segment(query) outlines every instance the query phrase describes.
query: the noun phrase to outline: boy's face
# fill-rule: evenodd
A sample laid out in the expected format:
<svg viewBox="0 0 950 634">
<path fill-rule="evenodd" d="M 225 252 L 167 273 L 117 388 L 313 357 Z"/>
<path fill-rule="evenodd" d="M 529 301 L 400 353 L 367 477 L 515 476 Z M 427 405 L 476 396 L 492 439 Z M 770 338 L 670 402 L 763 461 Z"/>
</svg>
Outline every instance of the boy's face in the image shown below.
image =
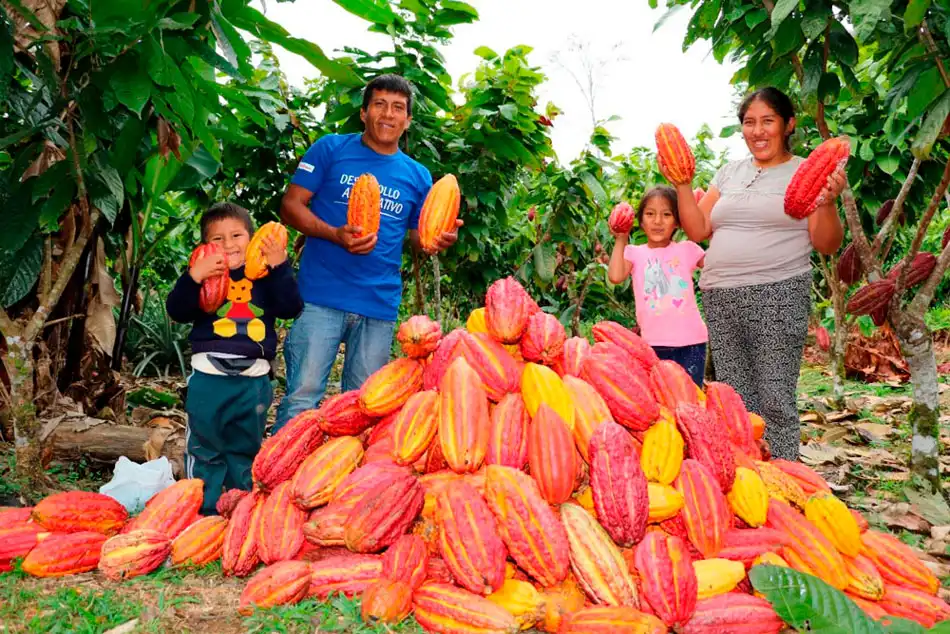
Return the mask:
<svg viewBox="0 0 950 634">
<path fill-rule="evenodd" d="M 223 249 L 227 258 L 227 264 L 230 269 L 238 268 L 244 264 L 246 251 L 250 238 L 249 232 L 243 222 L 235 218 L 225 218 L 211 223 L 208 227 L 206 241 L 217 245 Z"/>
</svg>

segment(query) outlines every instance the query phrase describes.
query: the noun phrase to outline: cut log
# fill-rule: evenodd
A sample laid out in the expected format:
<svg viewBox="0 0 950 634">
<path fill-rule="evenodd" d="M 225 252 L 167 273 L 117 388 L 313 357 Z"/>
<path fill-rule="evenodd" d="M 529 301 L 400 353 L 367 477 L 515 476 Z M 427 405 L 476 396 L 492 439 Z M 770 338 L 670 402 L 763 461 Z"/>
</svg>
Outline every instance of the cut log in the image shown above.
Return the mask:
<svg viewBox="0 0 950 634">
<path fill-rule="evenodd" d="M 71 462 L 83 458 L 103 466 L 111 466 L 123 455 L 134 462 L 142 463 L 165 455 L 171 463 L 175 478 L 183 477 L 184 467 L 185 433 L 181 424 L 166 418 L 153 419 L 149 425 L 140 427 L 120 425 L 105 420 L 77 416 L 63 418 L 46 435 L 43 447 L 44 466 L 52 461 Z"/>
</svg>

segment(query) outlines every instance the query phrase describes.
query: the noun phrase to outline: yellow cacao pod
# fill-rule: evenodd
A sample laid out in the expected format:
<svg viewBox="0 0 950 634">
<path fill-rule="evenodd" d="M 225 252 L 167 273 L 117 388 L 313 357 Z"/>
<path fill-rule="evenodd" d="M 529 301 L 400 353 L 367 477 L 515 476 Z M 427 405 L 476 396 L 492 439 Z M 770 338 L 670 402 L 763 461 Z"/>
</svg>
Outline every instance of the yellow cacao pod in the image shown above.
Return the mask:
<svg viewBox="0 0 950 634">
<path fill-rule="evenodd" d="M 753 561 L 753 566 L 761 564 L 774 565 L 776 566 L 789 567 L 788 562 L 779 554 L 772 552 L 765 552 L 758 556 Z"/>
<path fill-rule="evenodd" d="M 794 505 L 800 509 L 804 509 L 807 497 L 800 485 L 793 478 L 771 463 L 762 461 L 754 461 L 755 466 L 769 493 L 769 497 Z"/>
<path fill-rule="evenodd" d="M 684 455 L 684 440 L 672 419 L 663 417 L 661 412 L 661 418 L 656 422 L 645 432 L 641 454 L 641 466 L 648 480 L 668 485 L 674 482 L 680 471 Z"/>
<path fill-rule="evenodd" d="M 841 553 L 849 557 L 856 557 L 862 549 L 861 532 L 855 519 L 846 505 L 831 493 L 821 492 L 811 496 L 805 504 L 805 515 L 832 543 Z"/>
<path fill-rule="evenodd" d="M 480 307 L 471 312 L 466 322 L 466 329 L 470 333 L 488 333 L 485 313 L 486 309 L 484 307 Z"/>
<path fill-rule="evenodd" d="M 733 487 L 727 495 L 727 500 L 734 513 L 753 528 L 761 527 L 766 523 L 769 500 L 769 493 L 762 479 L 757 472 L 746 467 L 737 467 Z"/>
<path fill-rule="evenodd" d="M 654 523 L 663 521 L 676 515 L 684 507 L 684 499 L 681 493 L 677 489 L 670 485 L 652 482 L 648 482 L 649 514 L 649 521 Z"/>
<path fill-rule="evenodd" d="M 697 577 L 698 600 L 704 599 L 734 590 L 739 582 L 745 578 L 746 572 L 743 562 L 717 558 L 693 561 L 693 567 Z"/>
<path fill-rule="evenodd" d="M 561 379 L 553 369 L 534 363 L 526 363 L 521 381 L 522 394 L 528 414 L 534 419 L 541 404 L 545 403 L 553 409 L 567 425 L 573 433 L 575 422 L 575 406 L 572 398 Z"/>
<path fill-rule="evenodd" d="M 544 598 L 530 582 L 510 578 L 506 578 L 501 588 L 488 596 L 488 600 L 506 610 L 513 615 L 520 628 L 524 630 L 532 627 L 544 617 L 546 603 Z"/>
</svg>

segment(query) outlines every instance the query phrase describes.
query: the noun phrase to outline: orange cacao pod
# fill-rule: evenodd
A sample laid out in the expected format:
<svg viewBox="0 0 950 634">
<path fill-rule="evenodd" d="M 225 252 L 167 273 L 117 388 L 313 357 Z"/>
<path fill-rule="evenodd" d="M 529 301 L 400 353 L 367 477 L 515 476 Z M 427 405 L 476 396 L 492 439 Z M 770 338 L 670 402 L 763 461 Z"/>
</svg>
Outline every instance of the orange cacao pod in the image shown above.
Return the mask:
<svg viewBox="0 0 950 634">
<path fill-rule="evenodd" d="M 520 387 L 521 369 L 519 365 L 504 347 L 485 333 L 477 333 L 473 334 L 463 331 L 461 335 L 461 343 L 459 349 L 473 370 L 479 375 L 489 400 L 497 402 L 507 393 L 519 392 Z"/>
<path fill-rule="evenodd" d="M 822 476 L 806 465 L 801 463 L 782 459 L 773 459 L 768 462 L 782 471 L 797 482 L 805 494 L 810 496 L 818 493 L 831 492 L 831 488 Z"/>
<path fill-rule="evenodd" d="M 728 432 L 728 438 L 732 444 L 754 459 L 760 459 L 760 453 L 756 444 L 751 420 L 749 414 L 741 397 L 730 385 L 720 382 L 708 382 L 706 386 L 706 411 L 712 416 L 714 421 L 718 421 L 721 427 L 725 427 Z"/>
<path fill-rule="evenodd" d="M 927 628 L 931 628 L 937 623 L 950 619 L 950 606 L 943 600 L 929 593 L 916 588 L 887 584 L 885 588 L 884 595 L 879 604 L 889 615 L 914 621 Z"/>
<path fill-rule="evenodd" d="M 653 348 L 644 340 L 632 330 L 612 321 L 601 321 L 593 326 L 592 333 L 595 341 L 600 343 L 607 342 L 615 345 L 641 365 L 648 371 L 659 361 Z"/>
<path fill-rule="evenodd" d="M 202 311 L 211 314 L 218 310 L 225 302 L 230 288 L 230 274 L 226 267 L 224 274 L 209 277 L 203 280 L 199 294 L 199 305 Z M 215 243 L 202 244 L 195 248 L 190 257 L 189 268 L 193 267 L 197 260 L 213 255 L 224 255 L 223 250 Z"/>
<path fill-rule="evenodd" d="M 881 621 L 882 619 L 886 619 L 890 616 L 881 606 L 879 602 L 875 601 L 871 601 L 858 596 L 846 590 L 845 595 L 850 599 L 863 611 L 874 620 Z"/>
<path fill-rule="evenodd" d="M 845 165 L 850 154 L 850 143 L 846 137 L 835 137 L 823 142 L 799 165 L 786 189 L 784 204 L 785 213 L 795 219 L 807 218 L 819 205 L 829 202 L 821 199 L 822 191 L 828 183 L 828 179 L 837 168 Z"/>
<path fill-rule="evenodd" d="M 302 532 L 306 542 L 321 547 L 335 547 L 344 546 L 344 529 L 346 520 L 353 508 L 340 503 L 332 503 L 312 512 L 302 528 Z"/>
<path fill-rule="evenodd" d="M 568 538 L 564 527 L 555 513 L 543 498 L 534 480 L 524 472 L 498 465 L 489 465 L 486 469 L 485 498 L 496 519 L 500 535 L 512 558 L 519 567 L 544 586 L 554 585 L 566 577 L 570 564 Z"/>
<path fill-rule="evenodd" d="M 408 465 L 413 463 L 425 454 L 437 432 L 439 417 L 439 396 L 437 392 L 431 391 L 422 391 L 412 395 L 397 414 L 393 426 L 393 458 L 396 463 L 402 465 Z"/>
<path fill-rule="evenodd" d="M 261 516 L 259 522 L 259 558 L 266 565 L 295 558 L 304 543 L 303 526 L 307 519 L 307 513 L 293 502 L 293 487 L 291 481 L 285 481 L 274 489 L 265 501 L 261 509 Z"/>
<path fill-rule="evenodd" d="M 381 194 L 379 185 L 374 175 L 370 173 L 362 173 L 350 188 L 347 211 L 347 224 L 360 228 L 356 236 L 366 236 L 378 232 L 380 224 L 381 208 Z"/>
<path fill-rule="evenodd" d="M 437 250 L 437 241 L 443 233 L 450 233 L 455 231 L 460 205 L 460 191 L 456 177 L 452 174 L 446 174 L 433 184 L 424 201 L 420 214 L 418 224 L 419 237 L 421 246 L 426 252 L 433 253 Z"/>
<path fill-rule="evenodd" d="M 603 399 L 616 422 L 630 429 L 641 431 L 646 430 L 656 419 L 659 414 L 659 407 L 653 395 L 648 373 L 638 365 L 626 363 L 619 348 L 606 348 L 601 344 L 596 344 L 582 363 L 582 378 L 594 387 Z"/>
<path fill-rule="evenodd" d="M 303 460 L 318 447 L 324 438 L 319 425 L 320 411 L 315 409 L 309 409 L 295 416 L 274 435 L 264 440 L 253 461 L 251 470 L 254 483 L 262 490 L 269 491 L 282 482 L 291 479 Z M 233 504 L 228 507 L 228 516 L 233 508 Z"/>
<path fill-rule="evenodd" d="M 528 428 L 527 435 L 528 461 L 531 474 L 537 483 L 542 496 L 551 504 L 559 504 L 569 499 L 573 491 L 577 470 L 577 455 L 571 431 L 557 412 L 546 404 L 542 403 Z"/>
<path fill-rule="evenodd" d="M 628 634 L 666 634 L 668 630 L 665 624 L 656 617 L 628 606 L 595 606 L 582 609 L 565 617 L 557 634 L 613 634 L 622 632 Z"/>
<path fill-rule="evenodd" d="M 444 458 L 453 470 L 460 473 L 476 471 L 482 464 L 487 452 L 490 429 L 487 395 L 479 377 L 464 358 L 458 358 L 450 365 L 442 379 L 440 387 L 438 436 Z"/>
<path fill-rule="evenodd" d="M 272 221 L 261 226 L 255 233 L 248 244 L 245 257 L 245 277 L 250 280 L 255 280 L 265 277 L 269 271 L 267 261 L 262 250 L 264 240 L 268 238 L 274 238 L 285 250 L 288 242 L 288 233 L 286 228 L 278 222 Z"/>
<path fill-rule="evenodd" d="M 848 578 L 848 584 L 846 591 L 851 594 L 873 601 L 878 601 L 884 596 L 884 582 L 875 564 L 867 557 L 861 554 L 854 557 L 844 557 Z"/>
<path fill-rule="evenodd" d="M 503 343 L 510 344 L 518 342 L 521 338 L 527 326 L 528 319 L 533 312 L 529 295 L 522 285 L 511 276 L 494 281 L 490 286 L 486 294 L 485 308 L 486 326 L 490 335 Z"/>
<path fill-rule="evenodd" d="M 224 540 L 228 522 L 226 518 L 219 516 L 209 516 L 201 518 L 192 524 L 176 537 L 171 544 L 170 560 L 173 566 L 203 566 L 220 558 L 222 553 Z"/>
<path fill-rule="evenodd" d="M 442 336 L 441 325 L 425 315 L 414 315 L 400 325 L 397 333 L 396 338 L 407 357 L 419 359 L 425 358 L 434 352 Z"/>
<path fill-rule="evenodd" d="M 525 361 L 542 363 L 549 366 L 553 364 L 563 356 L 563 348 L 566 338 L 566 332 L 564 327 L 554 315 L 542 312 L 537 312 L 528 319 L 526 329 L 521 340 L 521 352 Z"/>
<path fill-rule="evenodd" d="M 493 603 L 503 608 L 515 617 L 516 621 L 522 630 L 530 628 L 543 618 L 545 607 L 545 599 L 538 590 L 530 582 L 512 578 L 506 578 L 500 589 L 486 597 Z"/>
<path fill-rule="evenodd" d="M 710 470 L 698 460 L 686 459 L 683 464 L 675 485 L 677 490 L 683 495 L 684 503 L 682 514 L 690 542 L 707 558 L 716 556 L 722 546 L 725 534 L 732 529 L 732 513 L 727 501 Z"/>
<path fill-rule="evenodd" d="M 863 277 L 864 273 L 863 265 L 855 247 L 853 242 L 848 244 L 839 258 L 836 270 L 839 281 L 847 286 L 850 286 L 857 282 Z"/>
<path fill-rule="evenodd" d="M 632 230 L 636 216 L 635 210 L 627 202 L 619 202 L 612 210 L 608 219 L 608 225 L 612 233 L 617 234 L 623 234 L 628 233 Z"/>
<path fill-rule="evenodd" d="M 578 580 L 588 595 L 595 603 L 603 605 L 639 607 L 637 586 L 620 551 L 607 533 L 591 514 L 575 504 L 564 504 L 560 506 L 561 518 L 568 536 L 571 566 Z"/>
<path fill-rule="evenodd" d="M 696 386 L 689 375 L 683 367 L 674 361 L 666 360 L 660 360 L 653 367 L 650 374 L 651 384 L 656 401 L 661 405 L 671 410 L 675 409 L 678 404 L 685 403 L 699 404 Z"/>
<path fill-rule="evenodd" d="M 519 627 L 513 615 L 503 608 L 493 603 L 486 598 L 448 584 L 427 582 L 416 591 L 413 597 L 413 605 L 415 618 L 424 629 L 431 632 L 476 634 L 514 634 L 519 631 Z"/>
<path fill-rule="evenodd" d="M 573 430 L 573 434 L 576 447 L 585 461 L 589 462 L 589 449 L 590 439 L 595 430 L 604 422 L 614 422 L 609 409 L 601 396 L 589 383 L 573 375 L 565 375 L 562 380 L 567 392 L 574 404 L 575 412 L 575 422 Z"/>
<path fill-rule="evenodd" d="M 358 439 L 352 436 L 341 436 L 332 439 L 312 452 L 300 465 L 290 482 L 289 491 L 295 504 L 306 511 L 328 503 L 334 492 L 347 476 L 354 471 L 364 454 L 362 444 Z"/>
<path fill-rule="evenodd" d="M 378 555 L 347 553 L 328 557 L 316 562 L 311 563 L 311 575 L 308 596 L 325 599 L 331 594 L 340 593 L 348 597 L 353 597 L 363 593 L 367 588 L 382 578 L 382 561 Z"/>
<path fill-rule="evenodd" d="M 538 628 L 545 632 L 557 633 L 565 617 L 583 609 L 587 601 L 585 594 L 571 573 L 564 580 L 553 586 L 544 588 L 543 595 L 545 606 L 544 616 Z"/>
<path fill-rule="evenodd" d="M 820 530 L 843 555 L 850 557 L 854 557 L 860 553 L 862 547 L 861 532 L 854 518 L 845 504 L 830 492 L 822 492 L 811 496 L 806 503 L 804 511 L 806 518 Z"/>
<path fill-rule="evenodd" d="M 677 631 L 683 634 L 718 634 L 722 633 L 737 634 L 779 634 L 786 626 L 766 599 L 737 592 L 731 592 L 714 596 L 697 601 L 694 614 L 687 623 Z"/>
<path fill-rule="evenodd" d="M 888 584 L 904 586 L 917 589 L 932 595 L 936 594 L 939 587 L 939 580 L 920 560 L 915 551 L 892 535 L 872 530 L 861 533 L 862 554 L 872 560 L 883 578 Z"/>
<path fill-rule="evenodd" d="M 664 176 L 674 185 L 691 183 L 695 174 L 695 158 L 688 144 L 680 131 L 673 123 L 662 123 L 656 128 L 655 137 L 657 149 L 657 161 Z"/>
<path fill-rule="evenodd" d="M 382 555 L 382 576 L 385 578 L 405 581 L 413 589 L 418 588 L 424 581 L 428 573 L 429 557 L 424 539 L 416 535 L 403 535 Z"/>
<path fill-rule="evenodd" d="M 684 541 L 677 537 L 668 535 L 660 531 L 652 531 L 647 533 L 636 549 L 635 562 L 641 585 L 641 600 L 645 599 L 650 608 L 667 626 L 672 627 L 685 624 L 693 614 L 697 600 L 697 579 L 688 550 Z"/>
<path fill-rule="evenodd" d="M 243 615 L 251 615 L 255 608 L 266 608 L 297 603 L 307 596 L 311 580 L 311 564 L 303 561 L 281 561 L 265 567 L 249 579 L 240 596 L 238 612 Z"/>
<path fill-rule="evenodd" d="M 410 476 L 397 479 L 391 484 L 367 494 L 353 509 L 347 518 L 344 530 L 344 540 L 346 547 L 355 552 L 366 553 L 381 551 L 395 542 L 401 535 L 405 534 L 412 523 L 419 515 L 423 507 L 424 499 L 423 489 L 416 478 Z"/>
<path fill-rule="evenodd" d="M 379 488 L 389 486 L 397 481 L 410 476 L 409 469 L 390 462 L 380 462 L 361 466 L 348 475 L 333 492 L 329 502 L 351 509 L 357 505 L 365 496 Z"/>
<path fill-rule="evenodd" d="M 441 555 L 458 585 L 476 594 L 488 595 L 499 589 L 504 581 L 507 551 L 498 532 L 495 520 L 484 499 L 468 483 L 460 482 L 452 486 L 443 488 L 437 496 L 438 503 L 437 518 L 439 529 Z"/>
<path fill-rule="evenodd" d="M 521 394 L 512 393 L 506 395 L 492 408 L 490 416 L 491 424 L 487 453 L 485 459 L 485 464 L 496 464 L 521 469 L 526 465 L 528 460 L 527 433 L 529 419 Z"/>
<path fill-rule="evenodd" d="M 361 405 L 361 390 L 351 390 L 330 397 L 325 400 L 317 412 L 317 422 L 320 428 L 329 436 L 357 436 L 373 425 L 376 420 L 363 411 Z"/>
<path fill-rule="evenodd" d="M 24 572 L 34 577 L 58 577 L 92 571 L 97 567 L 103 545 L 108 538 L 104 534 L 91 531 L 83 531 L 71 533 L 54 533 L 39 541 L 23 559 L 21 567 Z"/>
<path fill-rule="evenodd" d="M 887 306 L 895 292 L 895 282 L 890 279 L 883 279 L 874 282 L 870 282 L 856 291 L 849 299 L 846 306 L 846 312 L 855 315 L 869 315 Z"/>
<path fill-rule="evenodd" d="M 171 550 L 171 541 L 162 533 L 149 529 L 139 529 L 111 537 L 103 543 L 97 568 L 110 580 L 119 580 L 131 578 L 149 573 L 156 569 L 166 560 Z"/>
<path fill-rule="evenodd" d="M 715 477 L 722 491 L 727 492 L 732 488 L 735 477 L 735 460 L 734 453 L 728 439 L 716 426 L 714 419 L 700 406 L 688 404 L 678 406 L 675 413 L 677 426 L 684 439 L 687 455 L 706 466 Z"/>
<path fill-rule="evenodd" d="M 630 434 L 616 423 L 606 422 L 600 425 L 592 436 L 590 443 L 590 482 L 597 516 L 606 531 L 618 545 L 626 547 L 638 543 L 644 534 L 649 514 L 649 503 L 646 478 L 640 465 L 639 457 Z"/>
<path fill-rule="evenodd" d="M 792 542 L 784 532 L 776 529 L 763 527 L 754 529 L 733 529 L 726 532 L 723 537 L 722 546 L 716 557 L 742 562 L 748 567 L 752 565 L 755 560 L 767 553 L 778 553 Z"/>
<path fill-rule="evenodd" d="M 590 351 L 591 347 L 587 339 L 582 337 L 571 337 L 564 342 L 563 349 L 563 357 L 561 366 L 563 371 L 563 376 L 571 375 L 569 376 L 581 377 L 581 365 L 584 359 Z"/>
<path fill-rule="evenodd" d="M 47 496 L 33 507 L 30 517 L 47 531 L 61 533 L 93 531 L 108 535 L 114 534 L 120 530 L 128 519 L 128 513 L 122 505 L 112 497 L 98 493 L 82 491 L 68 491 Z"/>
<path fill-rule="evenodd" d="M 792 567 L 813 574 L 836 588 L 843 590 L 848 584 L 847 572 L 843 558 L 831 542 L 810 522 L 800 513 L 784 502 L 773 498 L 769 505 L 767 526 L 785 532 L 792 542 L 783 549 L 782 555 Z"/>
<path fill-rule="evenodd" d="M 412 608 L 412 602 L 413 588 L 403 580 L 381 579 L 368 587 L 363 593 L 361 600 L 361 615 L 364 622 L 369 624 L 380 623 L 392 624 L 397 623 L 407 617 Z"/>
<path fill-rule="evenodd" d="M 31 522 L 0 528 L 0 572 L 11 571 L 13 559 L 25 557 L 36 545 L 40 540 L 40 535 L 46 531 L 38 524 Z"/>
<path fill-rule="evenodd" d="M 125 525 L 122 530 L 123 533 L 146 528 L 162 532 L 171 540 L 178 536 L 184 529 L 197 520 L 203 497 L 203 480 L 194 478 L 181 480 L 159 492 L 149 499 L 141 513 Z"/>
<path fill-rule="evenodd" d="M 359 402 L 361 410 L 369 416 L 384 416 L 402 407 L 411 395 L 422 389 L 423 385 L 423 367 L 417 360 L 406 358 L 400 358 L 388 363 L 371 375 L 364 383 L 359 391 Z"/>
<path fill-rule="evenodd" d="M 265 499 L 265 495 L 258 493 L 253 493 L 241 500 L 235 508 L 229 521 L 225 534 L 222 550 L 222 568 L 225 575 L 241 577 L 248 575 L 259 564 L 259 525 L 261 513 Z"/>
</svg>

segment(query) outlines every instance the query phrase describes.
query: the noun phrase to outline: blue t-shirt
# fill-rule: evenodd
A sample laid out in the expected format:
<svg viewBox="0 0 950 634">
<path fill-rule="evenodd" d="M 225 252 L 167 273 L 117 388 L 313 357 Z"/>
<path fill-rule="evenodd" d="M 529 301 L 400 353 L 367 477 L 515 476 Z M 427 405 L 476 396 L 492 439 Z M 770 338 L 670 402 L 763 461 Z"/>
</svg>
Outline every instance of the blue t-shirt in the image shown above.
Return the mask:
<svg viewBox="0 0 950 634">
<path fill-rule="evenodd" d="M 403 244 L 407 231 L 417 228 L 420 210 L 432 183 L 431 173 L 423 165 L 399 151 L 392 155 L 379 154 L 362 143 L 361 133 L 323 136 L 308 149 L 297 168 L 291 183 L 313 192 L 310 207 L 314 214 L 334 228 L 346 224 L 350 187 L 361 174 L 371 172 L 381 187 L 381 218 L 376 247 L 367 255 L 351 254 L 342 247 L 322 239 L 308 237 L 301 260 L 298 282 L 301 295 L 305 302 L 382 320 L 395 321 L 402 295 L 401 265 Z"/>
</svg>

